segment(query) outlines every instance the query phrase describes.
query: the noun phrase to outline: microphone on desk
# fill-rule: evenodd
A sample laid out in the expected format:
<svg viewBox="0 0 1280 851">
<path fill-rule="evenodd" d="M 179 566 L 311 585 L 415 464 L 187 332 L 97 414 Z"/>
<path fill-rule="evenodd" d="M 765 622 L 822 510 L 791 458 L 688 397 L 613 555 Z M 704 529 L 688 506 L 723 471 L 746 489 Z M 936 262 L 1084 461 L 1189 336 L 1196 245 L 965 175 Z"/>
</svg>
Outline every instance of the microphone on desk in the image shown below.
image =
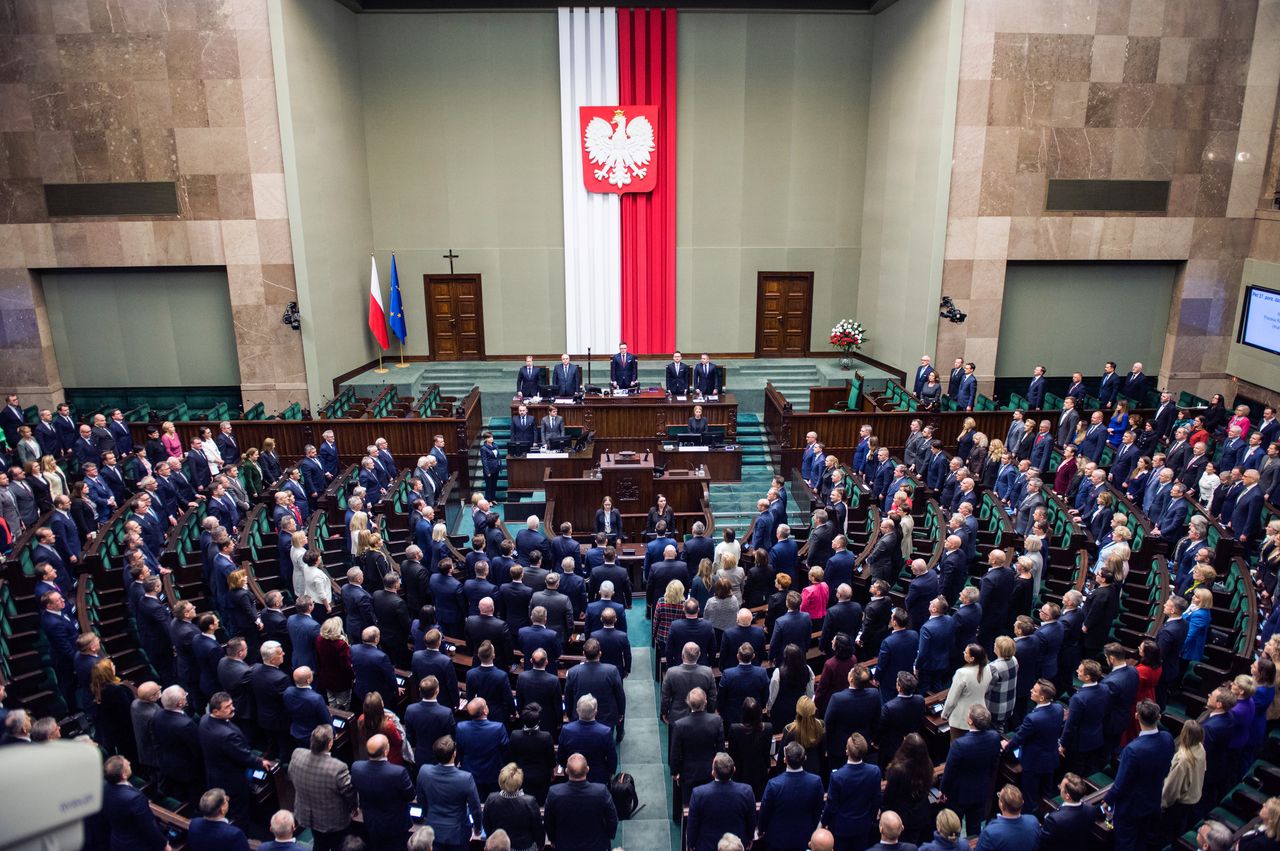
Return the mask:
<svg viewBox="0 0 1280 851">
<path fill-rule="evenodd" d="M 645 452 L 643 461 L 648 461 L 650 457 L 650 453 L 648 449 L 646 449 Z"/>
</svg>

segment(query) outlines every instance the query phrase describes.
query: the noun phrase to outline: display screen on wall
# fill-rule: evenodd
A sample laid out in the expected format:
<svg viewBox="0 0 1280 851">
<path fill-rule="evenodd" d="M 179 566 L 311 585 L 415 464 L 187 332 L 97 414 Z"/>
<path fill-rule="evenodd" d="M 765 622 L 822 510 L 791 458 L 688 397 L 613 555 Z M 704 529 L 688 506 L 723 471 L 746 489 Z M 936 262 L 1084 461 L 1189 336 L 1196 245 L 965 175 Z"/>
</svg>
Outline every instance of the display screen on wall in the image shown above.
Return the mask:
<svg viewBox="0 0 1280 851">
<path fill-rule="evenodd" d="M 1267 351 L 1280 356 L 1280 292 L 1256 286 L 1247 286 L 1245 293 L 1245 299 L 1237 338 L 1240 343 Z"/>
</svg>

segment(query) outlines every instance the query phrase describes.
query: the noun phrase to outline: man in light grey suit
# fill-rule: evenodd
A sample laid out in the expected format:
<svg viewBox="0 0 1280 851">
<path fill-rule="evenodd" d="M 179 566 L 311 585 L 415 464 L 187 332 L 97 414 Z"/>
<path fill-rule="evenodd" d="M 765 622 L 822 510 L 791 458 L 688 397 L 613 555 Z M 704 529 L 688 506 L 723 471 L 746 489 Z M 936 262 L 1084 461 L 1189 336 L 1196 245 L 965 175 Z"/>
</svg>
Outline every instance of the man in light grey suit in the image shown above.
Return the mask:
<svg viewBox="0 0 1280 851">
<path fill-rule="evenodd" d="M 1045 504 L 1045 499 L 1041 492 L 1042 484 L 1040 479 L 1032 478 L 1027 481 L 1027 492 L 1018 507 L 1016 516 L 1015 531 L 1019 534 L 1024 536 L 1029 533 L 1033 525 L 1035 509 L 1039 506 Z"/>
<path fill-rule="evenodd" d="M 564 419 L 558 413 L 557 407 L 553 405 L 549 407 L 548 414 L 541 419 L 540 426 L 543 444 L 546 444 L 552 437 L 562 437 L 564 434 Z"/>
<path fill-rule="evenodd" d="M 1079 415 L 1075 407 L 1076 401 L 1074 397 L 1069 396 L 1063 399 L 1063 411 L 1060 415 L 1057 436 L 1057 442 L 1059 447 L 1065 446 L 1074 442 L 1079 419 Z"/>
<path fill-rule="evenodd" d="M 715 711 L 716 697 L 716 683 L 710 667 L 698 664 L 701 650 L 696 642 L 687 642 L 682 649 L 682 665 L 667 670 L 661 685 L 661 718 L 672 728 L 676 722 L 690 714 L 687 702 L 688 695 L 695 688 L 701 688 L 707 695 L 707 711 Z"/>
<path fill-rule="evenodd" d="M 573 614 L 572 603 L 567 595 L 559 591 L 560 574 L 553 571 L 546 575 L 544 589 L 536 592 L 530 597 L 529 612 L 540 606 L 547 611 L 547 626 L 557 634 L 563 645 L 573 630 Z M 562 563 L 562 568 L 567 572 L 572 570 L 573 559 L 567 556 Z"/>
<path fill-rule="evenodd" d="M 293 751 L 288 771 L 295 792 L 294 813 L 299 826 L 311 828 L 316 838 L 315 849 L 337 848 L 351 823 L 351 817 L 357 806 L 357 793 L 353 786 L 348 765 L 330 754 L 333 742 L 333 730 L 328 724 L 316 726 L 311 734 L 309 748 L 298 748 Z"/>
</svg>

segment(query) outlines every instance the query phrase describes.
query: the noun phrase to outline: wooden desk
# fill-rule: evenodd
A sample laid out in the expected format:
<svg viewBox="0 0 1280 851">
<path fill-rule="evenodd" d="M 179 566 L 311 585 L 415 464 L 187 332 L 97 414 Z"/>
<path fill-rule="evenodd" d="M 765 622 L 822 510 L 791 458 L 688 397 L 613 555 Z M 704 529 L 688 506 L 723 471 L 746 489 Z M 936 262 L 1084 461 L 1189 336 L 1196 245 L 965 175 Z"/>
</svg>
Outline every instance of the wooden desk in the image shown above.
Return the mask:
<svg viewBox="0 0 1280 851">
<path fill-rule="evenodd" d="M 683 470 L 670 471 L 661 479 L 653 479 L 654 458 L 634 464 L 620 463 L 616 460 L 602 459 L 599 478 L 589 474 L 572 477 L 553 477 L 548 470 L 543 478 L 548 500 L 555 502 L 555 522 L 568 521 L 577 529 L 594 529 L 596 511 L 606 496 L 610 496 L 623 517 L 623 532 L 630 539 L 639 540 L 645 527 L 648 509 L 655 505 L 657 494 L 664 494 L 677 516 L 677 530 L 683 533 L 703 514 L 702 501 L 712 481 L 711 475 Z"/>
<path fill-rule="evenodd" d="M 531 452 L 527 457 L 507 457 L 509 487 L 518 490 L 536 490 L 544 488 L 544 478 L 548 470 L 553 478 L 578 478 L 604 460 L 606 447 L 612 453 L 624 448 L 642 453 L 647 450 L 658 466 L 673 470 L 704 466 L 713 481 L 741 481 L 742 453 L 740 448 L 709 448 L 705 451 L 664 449 L 661 439 L 644 439 L 620 439 L 604 448 L 594 444 L 578 453 L 554 453 L 555 458 Z"/>
<path fill-rule="evenodd" d="M 550 475 L 556 478 L 572 478 L 581 476 L 596 465 L 594 446 L 589 446 L 579 452 L 549 453 L 530 453 L 523 457 L 507 457 L 509 489 L 536 490 L 544 488 L 544 476 Z"/>
<path fill-rule="evenodd" d="M 731 442 L 736 439 L 737 411 L 738 404 L 734 394 L 723 394 L 718 401 L 696 402 L 691 396 L 685 401 L 669 400 L 662 392 L 628 396 L 602 397 L 590 396 L 575 404 L 557 404 L 558 413 L 564 418 L 566 427 L 582 427 L 595 433 L 597 439 L 666 437 L 668 426 L 684 426 L 692 415 L 695 405 L 702 405 L 709 426 L 724 426 L 726 439 Z M 512 399 L 511 414 L 515 417 L 519 404 L 527 404 L 530 415 L 540 422 L 551 403 L 548 399 L 534 404 Z"/>
</svg>

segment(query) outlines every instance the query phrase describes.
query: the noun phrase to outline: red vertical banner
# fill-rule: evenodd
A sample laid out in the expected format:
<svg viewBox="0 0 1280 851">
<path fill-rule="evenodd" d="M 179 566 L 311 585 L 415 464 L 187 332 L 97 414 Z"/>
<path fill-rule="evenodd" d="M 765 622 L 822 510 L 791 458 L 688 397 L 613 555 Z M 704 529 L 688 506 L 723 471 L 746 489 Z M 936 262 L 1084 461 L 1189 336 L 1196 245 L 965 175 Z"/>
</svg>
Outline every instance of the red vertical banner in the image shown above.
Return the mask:
<svg viewBox="0 0 1280 851">
<path fill-rule="evenodd" d="M 670 353 L 675 347 L 676 277 L 676 122 L 677 18 L 675 9 L 621 8 L 617 9 L 619 49 L 619 103 L 651 104 L 659 108 L 658 148 L 667 159 L 657 173 L 657 184 L 651 192 L 626 194 L 621 197 L 621 334 L 633 353 Z"/>
</svg>

